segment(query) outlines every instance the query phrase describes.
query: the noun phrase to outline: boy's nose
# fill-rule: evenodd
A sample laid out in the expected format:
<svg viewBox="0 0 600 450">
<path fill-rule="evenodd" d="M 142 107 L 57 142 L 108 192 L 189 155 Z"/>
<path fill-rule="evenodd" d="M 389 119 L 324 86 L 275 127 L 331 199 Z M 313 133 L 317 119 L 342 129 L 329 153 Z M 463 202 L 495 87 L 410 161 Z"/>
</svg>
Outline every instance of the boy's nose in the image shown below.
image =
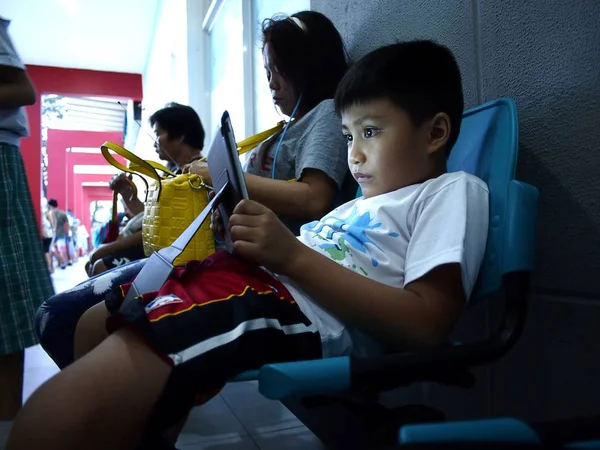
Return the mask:
<svg viewBox="0 0 600 450">
<path fill-rule="evenodd" d="M 365 156 L 361 149 L 359 145 L 357 145 L 354 141 L 351 148 L 349 154 L 349 158 L 353 165 L 354 164 L 364 163 L 365 157 Z"/>
</svg>

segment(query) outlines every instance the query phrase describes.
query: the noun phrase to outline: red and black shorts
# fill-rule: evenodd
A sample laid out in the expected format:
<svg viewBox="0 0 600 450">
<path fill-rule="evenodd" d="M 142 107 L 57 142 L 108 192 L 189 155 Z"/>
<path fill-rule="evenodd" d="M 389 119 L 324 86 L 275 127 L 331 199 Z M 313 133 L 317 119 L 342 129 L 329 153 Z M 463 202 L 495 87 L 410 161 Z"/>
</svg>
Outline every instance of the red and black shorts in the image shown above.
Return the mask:
<svg viewBox="0 0 600 450">
<path fill-rule="evenodd" d="M 121 306 L 130 284 L 123 285 L 120 291 L 106 298 L 106 305 L 112 316 L 106 321 L 109 333 L 122 326 L 132 326 L 166 360 L 174 366 L 163 397 L 195 396 L 197 404 L 208 399 L 222 388 L 226 382 L 244 371 L 257 369 L 269 363 L 322 358 L 320 335 L 315 326 L 301 311 L 284 285 L 264 270 L 221 250 L 202 262 L 195 261 L 177 269 L 159 292 L 138 297 L 133 305 Z M 199 403 L 198 395 L 204 398 Z"/>
</svg>

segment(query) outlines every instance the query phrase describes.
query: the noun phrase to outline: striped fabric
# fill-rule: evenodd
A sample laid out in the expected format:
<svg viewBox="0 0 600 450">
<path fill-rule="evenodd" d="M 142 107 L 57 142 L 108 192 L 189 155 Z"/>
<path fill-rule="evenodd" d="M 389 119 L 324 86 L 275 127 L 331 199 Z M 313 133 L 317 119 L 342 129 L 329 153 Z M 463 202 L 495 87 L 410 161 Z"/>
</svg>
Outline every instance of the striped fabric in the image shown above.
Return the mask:
<svg viewBox="0 0 600 450">
<path fill-rule="evenodd" d="M 0 143 L 0 288 L 2 292 L 0 299 L 0 355 L 11 354 L 37 343 L 33 322 L 34 314 L 43 301 L 54 294 L 52 285 L 43 253 L 42 240 L 36 221 L 23 163 L 18 147 Z"/>
</svg>

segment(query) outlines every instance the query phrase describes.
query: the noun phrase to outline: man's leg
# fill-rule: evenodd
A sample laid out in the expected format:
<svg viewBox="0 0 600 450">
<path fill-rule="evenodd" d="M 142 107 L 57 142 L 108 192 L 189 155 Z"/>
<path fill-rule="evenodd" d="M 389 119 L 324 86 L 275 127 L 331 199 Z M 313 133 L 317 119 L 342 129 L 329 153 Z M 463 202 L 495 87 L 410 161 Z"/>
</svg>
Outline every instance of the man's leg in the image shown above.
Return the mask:
<svg viewBox="0 0 600 450">
<path fill-rule="evenodd" d="M 152 350 L 134 333 L 126 328 L 111 335 L 92 351 L 48 381 L 33 394 L 16 418 L 6 449 L 11 450 L 27 450 L 41 448 L 47 450 L 78 450 L 133 449 L 145 430 L 147 420 L 171 372 L 171 367 Z"/>
<path fill-rule="evenodd" d="M 77 324 L 87 310 L 97 304 L 103 303 L 106 295 L 121 284 L 129 282 L 136 276 L 145 264 L 145 260 L 133 263 L 105 273 L 81 284 L 70 290 L 47 299 L 37 311 L 35 319 L 35 328 L 41 345 L 61 369 L 74 362 L 74 337 Z"/>
<path fill-rule="evenodd" d="M 0 421 L 8 421 L 13 419 L 21 407 L 22 399 L 23 376 L 24 356 L 24 351 L 22 350 L 19 352 L 6 355 L 0 355 Z"/>
</svg>

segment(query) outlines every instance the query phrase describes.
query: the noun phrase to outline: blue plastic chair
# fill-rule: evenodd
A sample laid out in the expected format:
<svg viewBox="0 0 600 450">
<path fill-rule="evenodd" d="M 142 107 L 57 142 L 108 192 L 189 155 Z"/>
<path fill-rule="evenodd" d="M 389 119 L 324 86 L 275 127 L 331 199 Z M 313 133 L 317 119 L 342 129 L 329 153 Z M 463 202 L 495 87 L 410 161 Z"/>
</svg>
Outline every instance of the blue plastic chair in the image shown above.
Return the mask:
<svg viewBox="0 0 600 450">
<path fill-rule="evenodd" d="M 528 424 L 520 420 L 512 418 L 501 418 L 431 424 L 407 425 L 400 429 L 399 438 L 400 448 L 463 448 L 467 447 L 476 448 L 504 448 L 508 449 L 528 447 L 537 448 L 551 448 L 570 450 L 600 450 L 600 417 L 591 417 L 534 424 Z"/>
<path fill-rule="evenodd" d="M 504 319 L 499 330 L 484 341 L 480 342 L 448 345 L 431 352 L 394 354 L 371 358 L 336 357 L 327 359 L 266 365 L 259 370 L 243 373 L 235 381 L 258 380 L 260 393 L 269 398 L 281 400 L 323 441 L 333 448 L 374 448 L 374 442 L 366 434 L 378 432 L 369 428 L 358 437 L 352 435 L 364 421 L 352 421 L 352 417 L 363 415 L 363 420 L 379 423 L 389 411 L 377 404 L 378 392 L 423 381 L 430 381 L 468 388 L 473 386 L 475 381 L 469 369 L 498 359 L 512 347 L 521 333 L 525 319 L 529 274 L 533 268 L 538 214 L 538 190 L 532 186 L 514 180 L 518 149 L 518 127 L 516 107 L 512 99 L 499 99 L 465 112 L 458 141 L 449 158 L 448 167 L 450 171 L 462 170 L 476 175 L 487 182 L 490 192 L 490 225 L 485 257 L 470 305 L 502 291 L 505 295 L 506 307 Z M 443 419 L 442 414 L 428 407 L 414 407 L 407 410 L 393 412 L 396 423 L 390 443 L 397 443 L 397 430 L 401 424 Z M 350 414 L 336 422 L 342 410 Z"/>
</svg>

